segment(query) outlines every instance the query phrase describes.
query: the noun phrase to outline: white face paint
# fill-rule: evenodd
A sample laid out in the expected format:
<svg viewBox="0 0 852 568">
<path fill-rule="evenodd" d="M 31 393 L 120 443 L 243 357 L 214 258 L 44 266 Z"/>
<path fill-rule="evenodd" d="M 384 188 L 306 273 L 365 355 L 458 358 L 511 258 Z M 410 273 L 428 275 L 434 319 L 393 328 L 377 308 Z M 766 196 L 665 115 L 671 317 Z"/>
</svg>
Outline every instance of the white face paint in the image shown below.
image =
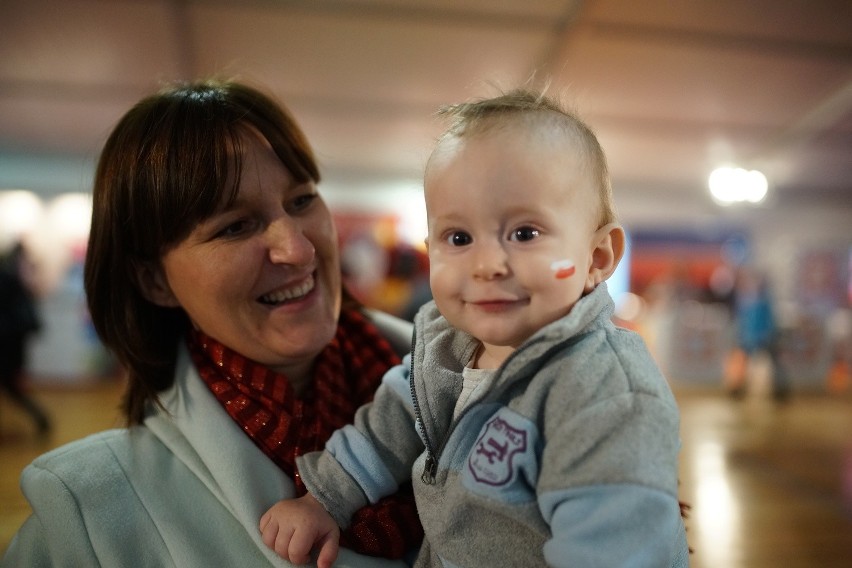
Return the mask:
<svg viewBox="0 0 852 568">
<path fill-rule="evenodd" d="M 551 263 L 550 267 L 553 272 L 556 279 L 564 279 L 573 275 L 576 271 L 576 267 L 573 261 L 569 259 L 565 259 L 561 260 L 558 260 Z"/>
</svg>

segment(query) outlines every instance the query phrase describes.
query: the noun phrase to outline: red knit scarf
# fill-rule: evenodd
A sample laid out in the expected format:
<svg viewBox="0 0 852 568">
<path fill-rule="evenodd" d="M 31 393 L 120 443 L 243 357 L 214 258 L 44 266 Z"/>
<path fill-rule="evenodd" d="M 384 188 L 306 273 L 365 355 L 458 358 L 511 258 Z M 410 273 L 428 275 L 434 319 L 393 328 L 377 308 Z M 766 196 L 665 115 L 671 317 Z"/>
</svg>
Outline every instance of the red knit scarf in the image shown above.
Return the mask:
<svg viewBox="0 0 852 568">
<path fill-rule="evenodd" d="M 295 481 L 297 495 L 303 495 L 306 490 L 296 468 L 295 457 L 305 453 L 322 449 L 334 430 L 351 423 L 359 406 L 371 400 L 386 370 L 401 361 L 380 333 L 360 312 L 343 310 L 335 337 L 319 356 L 315 364 L 313 381 L 302 397 L 297 397 L 286 377 L 242 356 L 200 332 L 192 332 L 188 342 L 193 361 L 201 377 L 226 411 L 265 454 Z M 398 493 L 360 510 L 353 517 L 351 526 L 341 536 L 341 544 L 360 553 L 397 559 L 421 542 L 423 534 L 409 485 Z"/>
</svg>

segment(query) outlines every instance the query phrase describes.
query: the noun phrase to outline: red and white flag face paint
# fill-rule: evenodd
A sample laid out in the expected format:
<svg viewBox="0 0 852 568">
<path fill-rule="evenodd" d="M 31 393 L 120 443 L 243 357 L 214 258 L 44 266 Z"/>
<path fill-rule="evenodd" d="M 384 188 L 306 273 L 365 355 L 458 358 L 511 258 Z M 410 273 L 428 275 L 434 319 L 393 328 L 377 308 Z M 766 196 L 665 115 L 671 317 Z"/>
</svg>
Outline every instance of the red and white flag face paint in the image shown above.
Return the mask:
<svg viewBox="0 0 852 568">
<path fill-rule="evenodd" d="M 554 274 L 555 278 L 560 279 L 564 279 L 573 275 L 576 270 L 574 263 L 568 259 L 558 260 L 551 263 L 550 267 Z"/>
</svg>

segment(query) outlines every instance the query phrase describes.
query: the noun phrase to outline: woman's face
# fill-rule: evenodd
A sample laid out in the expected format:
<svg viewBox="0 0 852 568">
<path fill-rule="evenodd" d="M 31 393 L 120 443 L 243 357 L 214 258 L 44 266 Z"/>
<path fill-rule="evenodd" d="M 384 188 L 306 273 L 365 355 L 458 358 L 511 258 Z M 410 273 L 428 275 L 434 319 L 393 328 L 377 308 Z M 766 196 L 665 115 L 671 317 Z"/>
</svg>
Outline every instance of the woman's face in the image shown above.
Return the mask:
<svg viewBox="0 0 852 568">
<path fill-rule="evenodd" d="M 337 236 L 330 213 L 313 183 L 297 183 L 275 154 L 268 142 L 254 130 L 247 129 L 242 138 L 244 155 L 238 195 L 234 203 L 199 224 L 188 237 L 163 255 L 159 277 L 161 294 L 148 294 L 157 304 L 182 307 L 197 328 L 248 358 L 295 377 L 306 375 L 318 354 L 334 337 L 341 305 L 341 282 Z"/>
</svg>

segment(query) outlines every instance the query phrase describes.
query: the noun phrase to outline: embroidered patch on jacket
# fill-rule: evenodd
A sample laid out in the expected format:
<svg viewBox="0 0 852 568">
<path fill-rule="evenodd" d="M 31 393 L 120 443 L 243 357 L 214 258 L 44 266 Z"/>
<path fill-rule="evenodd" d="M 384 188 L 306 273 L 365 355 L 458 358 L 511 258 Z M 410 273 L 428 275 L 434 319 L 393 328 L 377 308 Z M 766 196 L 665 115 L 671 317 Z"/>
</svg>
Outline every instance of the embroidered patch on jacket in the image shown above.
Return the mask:
<svg viewBox="0 0 852 568">
<path fill-rule="evenodd" d="M 478 482 L 494 486 L 506 485 L 511 480 L 514 470 L 512 462 L 514 456 L 519 453 L 523 453 L 527 448 L 527 432 L 512 426 L 505 420 L 499 417 L 494 417 L 486 426 L 485 430 L 477 441 L 473 450 L 469 455 L 468 466 L 471 473 Z"/>
</svg>

